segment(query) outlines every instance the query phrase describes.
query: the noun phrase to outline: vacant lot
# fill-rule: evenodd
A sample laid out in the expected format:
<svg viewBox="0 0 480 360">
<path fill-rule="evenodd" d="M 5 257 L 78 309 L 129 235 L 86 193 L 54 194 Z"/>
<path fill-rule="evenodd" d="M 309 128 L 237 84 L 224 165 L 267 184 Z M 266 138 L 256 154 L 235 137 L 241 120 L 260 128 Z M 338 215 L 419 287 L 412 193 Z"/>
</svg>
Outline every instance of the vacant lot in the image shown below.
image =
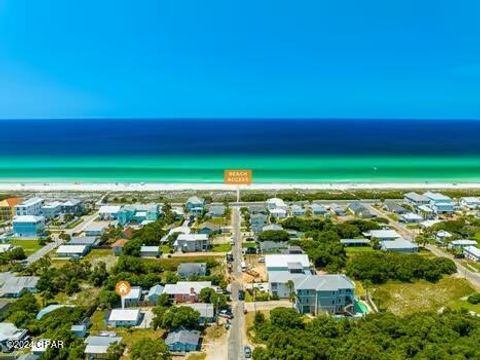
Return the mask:
<svg viewBox="0 0 480 360">
<path fill-rule="evenodd" d="M 14 246 L 18 246 L 23 248 L 26 256 L 28 256 L 34 253 L 43 247 L 39 244 L 39 243 L 37 239 L 31 240 L 27 240 L 15 239 L 17 240 L 12 240 L 10 243 Z"/>
<path fill-rule="evenodd" d="M 474 292 L 468 281 L 455 275 L 441 279 L 438 283 L 432 283 L 425 281 L 420 281 L 413 283 L 404 283 L 392 282 L 382 285 L 375 285 L 370 287 L 369 290 L 373 296 L 374 301 L 380 309 L 388 310 L 398 315 L 402 315 L 409 314 L 420 311 L 437 311 L 444 307 L 461 308 L 462 299 Z"/>
</svg>

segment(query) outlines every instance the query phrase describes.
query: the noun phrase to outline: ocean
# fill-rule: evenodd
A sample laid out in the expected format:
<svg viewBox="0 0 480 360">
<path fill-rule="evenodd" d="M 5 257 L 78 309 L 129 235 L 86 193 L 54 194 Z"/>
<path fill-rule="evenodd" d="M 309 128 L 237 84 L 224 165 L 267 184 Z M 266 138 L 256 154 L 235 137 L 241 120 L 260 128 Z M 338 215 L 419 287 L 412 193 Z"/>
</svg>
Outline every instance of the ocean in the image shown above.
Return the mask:
<svg viewBox="0 0 480 360">
<path fill-rule="evenodd" d="M 161 119 L 90 119 L 86 120 L 0 120 L 0 182 L 105 182 L 186 183 L 223 182 L 223 170 L 230 168 L 252 168 L 254 183 L 326 183 L 357 182 L 361 183 L 390 182 L 480 182 L 480 121 L 452 120 L 373 120 L 311 119 L 305 120 L 243 119 Z"/>
</svg>

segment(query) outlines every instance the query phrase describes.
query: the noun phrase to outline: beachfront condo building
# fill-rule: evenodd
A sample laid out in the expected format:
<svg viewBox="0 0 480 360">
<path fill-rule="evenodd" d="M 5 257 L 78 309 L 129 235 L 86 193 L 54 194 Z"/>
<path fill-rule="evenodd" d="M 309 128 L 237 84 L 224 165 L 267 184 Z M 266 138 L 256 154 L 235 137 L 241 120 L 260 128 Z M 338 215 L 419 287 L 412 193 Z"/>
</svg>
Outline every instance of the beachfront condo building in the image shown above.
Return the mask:
<svg viewBox="0 0 480 360">
<path fill-rule="evenodd" d="M 15 236 L 20 237 L 25 237 L 29 238 L 36 237 L 44 231 L 45 227 L 45 219 L 43 216 L 25 215 L 20 216 L 15 216 L 13 220 L 13 231 Z"/>
<path fill-rule="evenodd" d="M 38 216 L 42 214 L 42 207 L 43 207 L 45 203 L 44 199 L 38 198 L 39 197 L 34 197 L 29 199 L 28 199 L 19 204 L 15 206 L 15 212 L 17 216 L 28 216 L 26 215 L 34 216 Z"/>
<path fill-rule="evenodd" d="M 17 197 L 12 197 L 14 198 L 8 198 L 0 201 L 0 222 L 12 220 L 15 215 L 15 207 L 22 202 L 22 199 Z"/>
</svg>

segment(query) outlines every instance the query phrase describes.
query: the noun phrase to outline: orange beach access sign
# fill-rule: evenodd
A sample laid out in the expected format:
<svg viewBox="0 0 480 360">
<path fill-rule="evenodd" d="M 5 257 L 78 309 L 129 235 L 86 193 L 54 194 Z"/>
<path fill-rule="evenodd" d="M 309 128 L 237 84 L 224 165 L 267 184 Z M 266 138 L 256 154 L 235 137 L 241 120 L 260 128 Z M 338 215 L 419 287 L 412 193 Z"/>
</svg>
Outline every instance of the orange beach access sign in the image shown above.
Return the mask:
<svg viewBox="0 0 480 360">
<path fill-rule="evenodd" d="M 130 293 L 131 289 L 131 288 L 130 284 L 126 281 L 124 281 L 122 280 L 117 283 L 115 287 L 115 291 L 120 297 L 124 297 Z"/>
<path fill-rule="evenodd" d="M 248 169 L 230 169 L 224 171 L 224 182 L 225 184 L 236 185 L 248 185 L 252 183 L 252 170 Z"/>
</svg>

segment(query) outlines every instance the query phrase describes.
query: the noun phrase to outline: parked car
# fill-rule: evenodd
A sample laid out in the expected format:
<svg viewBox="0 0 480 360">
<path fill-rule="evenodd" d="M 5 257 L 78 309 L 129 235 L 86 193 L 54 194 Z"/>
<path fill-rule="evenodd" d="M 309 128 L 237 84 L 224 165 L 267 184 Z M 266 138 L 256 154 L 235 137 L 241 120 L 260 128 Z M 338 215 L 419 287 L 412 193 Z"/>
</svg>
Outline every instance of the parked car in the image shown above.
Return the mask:
<svg viewBox="0 0 480 360">
<path fill-rule="evenodd" d="M 233 317 L 233 315 L 231 311 L 229 310 L 221 310 L 218 315 L 218 316 L 223 317 L 227 319 L 232 319 Z"/>
<path fill-rule="evenodd" d="M 252 351 L 250 347 L 248 346 L 244 346 L 244 354 L 245 358 L 251 358 L 252 356 Z"/>
</svg>

